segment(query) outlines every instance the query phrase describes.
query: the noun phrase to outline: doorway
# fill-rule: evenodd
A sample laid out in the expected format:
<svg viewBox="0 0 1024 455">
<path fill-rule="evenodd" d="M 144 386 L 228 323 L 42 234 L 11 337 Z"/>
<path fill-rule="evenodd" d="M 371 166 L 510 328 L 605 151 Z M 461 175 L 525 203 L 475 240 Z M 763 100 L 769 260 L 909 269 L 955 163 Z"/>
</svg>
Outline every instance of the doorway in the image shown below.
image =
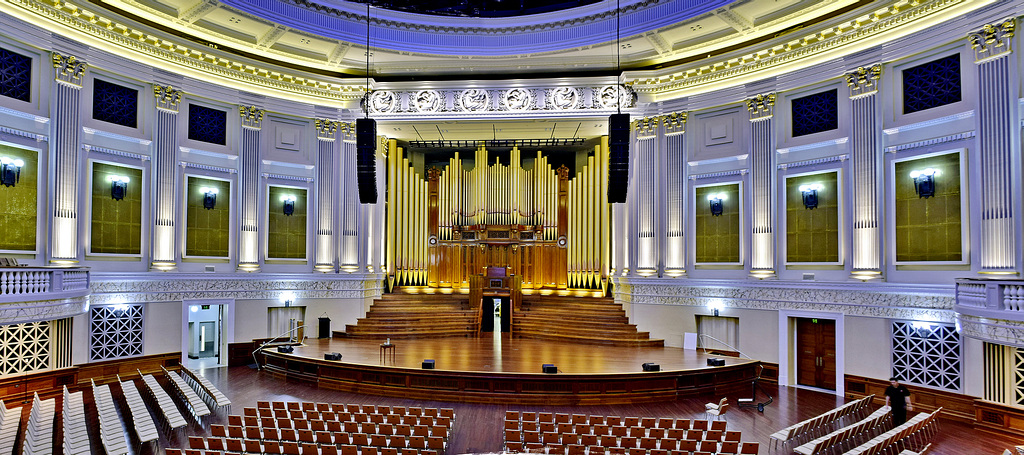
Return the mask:
<svg viewBox="0 0 1024 455">
<path fill-rule="evenodd" d="M 796 318 L 796 361 L 797 384 L 827 390 L 836 390 L 836 321 L 831 319 L 811 318 Z"/>
<path fill-rule="evenodd" d="M 203 368 L 222 364 L 221 354 L 223 315 L 225 305 L 215 304 L 194 304 L 189 306 L 187 327 L 188 345 L 187 355 L 189 367 Z"/>
<path fill-rule="evenodd" d="M 492 332 L 509 333 L 511 330 L 511 318 L 510 297 L 483 297 L 482 302 L 483 309 L 481 324 L 481 332 Z"/>
</svg>

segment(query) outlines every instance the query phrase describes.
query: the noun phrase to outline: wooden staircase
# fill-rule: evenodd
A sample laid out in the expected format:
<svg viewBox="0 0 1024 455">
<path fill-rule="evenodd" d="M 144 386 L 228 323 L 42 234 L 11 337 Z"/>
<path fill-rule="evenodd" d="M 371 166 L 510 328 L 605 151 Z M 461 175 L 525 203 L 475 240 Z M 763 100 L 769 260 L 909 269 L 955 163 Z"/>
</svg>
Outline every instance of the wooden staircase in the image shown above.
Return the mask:
<svg viewBox="0 0 1024 455">
<path fill-rule="evenodd" d="M 664 347 L 664 340 L 650 338 L 649 333 L 638 331 L 635 325 L 630 324 L 620 304 L 616 304 L 612 298 L 571 297 L 523 295 L 521 309 L 513 313 L 512 332 L 514 336 L 525 338 L 545 339 L 590 344 L 602 344 L 620 346 L 653 347 Z"/>
<path fill-rule="evenodd" d="M 345 332 L 334 332 L 335 337 L 386 339 L 467 336 L 475 336 L 479 326 L 477 319 L 477 310 L 470 305 L 468 297 L 464 295 L 422 294 L 407 294 L 399 293 L 384 294 L 380 299 L 375 299 L 365 317 L 358 319 L 356 325 L 346 325 Z"/>
</svg>

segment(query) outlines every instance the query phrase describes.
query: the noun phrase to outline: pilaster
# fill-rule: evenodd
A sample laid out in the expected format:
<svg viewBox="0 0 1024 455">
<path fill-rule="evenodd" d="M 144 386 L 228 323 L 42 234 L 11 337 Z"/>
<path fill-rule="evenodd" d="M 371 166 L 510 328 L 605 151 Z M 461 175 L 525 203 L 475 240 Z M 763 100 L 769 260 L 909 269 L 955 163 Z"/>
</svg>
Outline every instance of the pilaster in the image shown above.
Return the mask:
<svg viewBox="0 0 1024 455">
<path fill-rule="evenodd" d="M 257 272 L 260 266 L 259 230 L 260 186 L 259 181 L 260 143 L 261 128 L 264 110 L 253 106 L 239 106 L 239 115 L 241 116 L 242 136 L 239 153 L 240 157 L 240 189 L 238 199 L 240 229 L 238 271 Z"/>
<path fill-rule="evenodd" d="M 751 128 L 750 141 L 751 171 L 751 255 L 750 276 L 762 279 L 775 276 L 775 211 L 776 189 L 775 174 L 776 164 L 774 108 L 776 93 L 766 93 L 746 100 Z"/>
<path fill-rule="evenodd" d="M 879 196 L 881 192 L 880 183 L 882 152 L 879 135 L 880 128 L 877 104 L 878 84 L 882 71 L 882 64 L 876 64 L 869 67 L 861 67 L 845 75 L 850 92 L 852 125 L 851 132 L 851 171 L 853 234 L 852 277 L 861 280 L 880 278 L 882 274 L 881 267 L 882 233 L 879 222 L 880 216 Z"/>
<path fill-rule="evenodd" d="M 51 201 L 50 262 L 56 264 L 66 264 L 77 263 L 80 258 L 79 235 L 79 195 L 83 190 L 80 186 L 80 169 L 79 165 L 81 142 L 80 100 L 83 77 L 87 65 L 73 56 L 68 56 L 53 52 L 51 56 L 55 79 L 51 116 L 52 131 L 50 144 L 51 180 Z"/>
<path fill-rule="evenodd" d="M 335 151 L 338 142 L 336 138 L 339 122 L 327 119 L 316 118 L 315 125 L 317 135 L 316 180 L 316 206 L 317 210 L 314 267 L 316 271 L 323 272 L 337 271 L 337 256 L 335 252 L 335 243 L 334 234 L 336 230 L 334 211 L 336 191 L 334 173 L 336 168 L 335 161 Z"/>
<path fill-rule="evenodd" d="M 151 270 L 172 271 L 176 270 L 178 248 L 176 247 L 175 222 L 178 211 L 176 202 L 180 187 L 180 183 L 176 173 L 177 153 L 179 149 L 177 129 L 177 122 L 182 92 L 169 86 L 153 86 L 157 109 L 153 140 L 154 146 L 154 160 L 153 197 L 154 223 L 152 237 Z"/>
<path fill-rule="evenodd" d="M 659 234 L 658 223 L 662 208 L 659 200 L 660 166 L 658 141 L 660 117 L 640 119 L 634 123 L 635 144 L 631 168 L 634 174 L 631 180 L 635 185 L 632 210 L 635 214 L 637 227 L 635 240 L 637 244 L 635 270 L 639 276 L 655 276 L 659 274 L 660 250 L 658 239 Z"/>
<path fill-rule="evenodd" d="M 686 274 L 685 258 L 686 246 L 685 240 L 686 222 L 685 206 L 686 202 L 686 164 L 688 157 L 688 151 L 686 145 L 686 130 L 687 112 L 680 112 L 667 115 L 662 118 L 665 149 L 665 166 L 661 166 L 664 174 L 665 212 L 665 241 L 662 255 L 665 275 L 672 277 L 680 277 Z"/>
</svg>

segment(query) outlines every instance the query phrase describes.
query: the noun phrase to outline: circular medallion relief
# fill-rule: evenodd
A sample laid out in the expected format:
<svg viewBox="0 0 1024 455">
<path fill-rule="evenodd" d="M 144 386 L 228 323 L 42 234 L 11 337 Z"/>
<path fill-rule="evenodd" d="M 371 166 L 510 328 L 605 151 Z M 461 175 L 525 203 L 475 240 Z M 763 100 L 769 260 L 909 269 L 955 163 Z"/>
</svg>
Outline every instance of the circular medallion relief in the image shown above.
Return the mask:
<svg viewBox="0 0 1024 455">
<path fill-rule="evenodd" d="M 442 98 L 440 93 L 435 90 L 421 90 L 415 93 L 413 101 L 413 107 L 416 111 L 423 112 L 435 112 L 441 110 Z"/>
<path fill-rule="evenodd" d="M 511 111 L 523 111 L 531 108 L 533 104 L 533 95 L 531 91 L 523 88 L 514 88 L 502 92 L 501 104 L 504 108 Z"/>
<path fill-rule="evenodd" d="M 375 112 L 387 113 L 394 112 L 398 109 L 399 103 L 399 96 L 393 92 L 389 91 L 373 91 L 370 97 L 370 109 Z"/>
<path fill-rule="evenodd" d="M 601 87 L 598 91 L 598 97 L 601 107 L 608 109 L 620 107 L 631 107 L 633 103 L 633 92 L 627 87 L 619 85 Z"/>
<path fill-rule="evenodd" d="M 482 111 L 487 110 L 490 104 L 490 95 L 486 90 L 478 89 L 468 89 L 462 91 L 459 95 L 459 101 L 464 111 Z"/>
<path fill-rule="evenodd" d="M 557 243 L 558 247 L 559 247 L 563 248 L 567 246 L 567 240 L 565 236 L 562 236 L 558 238 Z"/>
<path fill-rule="evenodd" d="M 560 87 L 549 90 L 548 95 L 548 102 L 554 109 L 561 110 L 567 110 L 577 108 L 580 102 L 580 94 L 575 88 L 569 87 Z"/>
</svg>

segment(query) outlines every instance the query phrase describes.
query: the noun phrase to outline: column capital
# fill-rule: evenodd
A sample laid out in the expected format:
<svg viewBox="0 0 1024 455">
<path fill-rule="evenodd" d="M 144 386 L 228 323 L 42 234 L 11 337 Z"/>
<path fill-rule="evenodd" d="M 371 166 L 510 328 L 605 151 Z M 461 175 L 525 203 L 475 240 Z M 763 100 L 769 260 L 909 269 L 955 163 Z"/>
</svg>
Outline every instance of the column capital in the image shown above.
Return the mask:
<svg viewBox="0 0 1024 455">
<path fill-rule="evenodd" d="M 664 116 L 665 133 L 668 134 L 681 133 L 685 132 L 685 126 L 688 116 L 688 112 L 676 112 Z"/>
<path fill-rule="evenodd" d="M 242 121 L 242 127 L 252 129 L 260 129 L 265 110 L 252 106 L 239 106 L 239 111 Z"/>
<path fill-rule="evenodd" d="M 1014 36 L 1015 22 L 1015 18 L 1011 17 L 1003 20 L 997 23 L 984 25 L 978 30 L 971 32 L 967 35 L 972 47 L 975 51 L 975 63 L 982 63 L 987 60 L 996 57 L 1012 52 L 1012 37 Z"/>
<path fill-rule="evenodd" d="M 157 108 L 163 110 L 175 113 L 179 113 L 179 105 L 181 100 L 182 92 L 183 91 L 175 89 L 170 86 L 166 86 L 154 85 L 153 87 L 155 96 L 157 101 Z"/>
<path fill-rule="evenodd" d="M 51 57 L 52 63 L 55 70 L 55 80 L 61 82 L 81 88 L 86 63 L 79 60 L 74 56 L 70 55 L 66 56 L 56 52 L 52 52 Z"/>
<path fill-rule="evenodd" d="M 867 95 L 877 93 L 878 89 L 878 85 L 877 81 L 880 79 L 882 72 L 882 66 L 879 62 L 869 67 L 859 67 L 853 71 L 845 74 L 846 81 L 850 90 L 850 98 L 856 98 Z"/>
<path fill-rule="evenodd" d="M 639 137 L 640 136 L 650 136 L 654 134 L 658 127 L 658 124 L 661 118 L 658 116 L 653 117 L 645 117 L 635 122 L 635 129 Z"/>
<path fill-rule="evenodd" d="M 758 94 L 752 98 L 747 99 L 746 102 L 751 121 L 763 120 L 771 118 L 773 115 L 774 104 L 777 96 L 775 92 L 772 92 L 764 94 Z"/>
<path fill-rule="evenodd" d="M 339 126 L 340 122 L 328 119 L 316 118 L 315 121 L 315 127 L 317 131 L 317 136 L 318 140 L 327 141 L 331 141 L 335 140 L 335 134 Z"/>
</svg>

